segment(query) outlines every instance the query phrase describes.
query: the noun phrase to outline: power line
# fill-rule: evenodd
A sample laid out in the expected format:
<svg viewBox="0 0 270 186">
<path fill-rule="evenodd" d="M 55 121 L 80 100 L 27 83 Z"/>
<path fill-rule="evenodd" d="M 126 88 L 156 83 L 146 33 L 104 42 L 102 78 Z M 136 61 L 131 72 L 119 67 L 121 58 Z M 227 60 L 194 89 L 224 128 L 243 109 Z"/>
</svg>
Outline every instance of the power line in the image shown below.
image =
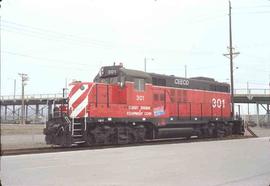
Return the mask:
<svg viewBox="0 0 270 186">
<path fill-rule="evenodd" d="M 64 42 L 72 44 L 79 45 L 85 47 L 91 47 L 100 48 L 109 49 L 113 49 L 113 47 L 106 46 L 89 42 L 85 41 L 81 41 L 77 40 L 67 39 L 56 37 L 49 37 L 43 34 L 33 34 L 26 31 L 26 32 L 19 31 L 15 29 L 5 28 L 1 27 L 1 30 L 8 32 L 10 32 L 25 35 L 31 37 L 42 39 L 50 40 L 55 41 Z"/>
<path fill-rule="evenodd" d="M 30 31 L 30 32 L 26 30 L 22 30 L 14 28 L 7 26 L 6 28 L 2 26 L 1 30 L 17 34 L 24 35 L 31 37 L 42 39 L 51 40 L 51 41 L 66 42 L 66 43 L 78 45 L 83 47 L 100 48 L 108 50 L 111 50 L 117 48 L 121 48 L 125 49 L 129 47 L 130 49 L 130 47 L 134 48 L 138 50 L 146 50 L 139 46 L 124 45 L 108 44 L 106 45 L 97 43 L 89 42 L 86 40 L 80 40 L 72 38 L 66 38 L 54 36 L 44 34 L 40 33 L 42 34 L 37 33 L 37 34 Z M 156 49 L 147 49 L 150 50 L 158 50 Z M 166 50 L 171 52 L 173 50 Z M 174 50 L 175 53 L 178 51 Z"/>
<path fill-rule="evenodd" d="M 209 21 L 214 21 L 215 19 L 215 21 L 222 18 L 225 18 L 226 14 L 219 14 L 215 15 L 202 17 L 197 18 L 199 19 L 192 20 L 188 20 L 186 23 L 188 24 L 201 23 Z"/>
<path fill-rule="evenodd" d="M 43 28 L 35 27 L 27 25 L 17 23 L 9 21 L 3 20 L 3 22 L 7 24 L 4 25 L 10 24 L 8 25 L 12 25 L 18 28 L 21 28 L 33 30 L 36 32 L 38 32 L 48 34 L 53 34 L 59 36 L 57 37 L 61 36 L 66 38 L 70 38 L 84 40 L 88 40 L 90 42 L 97 43 L 95 44 L 109 45 L 107 44 L 112 45 L 112 43 L 107 42 L 109 41 L 104 41 L 95 39 L 91 39 L 86 37 L 81 37 L 77 35 L 64 33 L 52 30 L 45 29 Z"/>
<path fill-rule="evenodd" d="M 70 69 L 82 71 L 88 70 L 86 69 L 86 65 L 87 66 L 89 65 L 87 64 L 86 63 L 84 67 L 82 66 L 78 68 L 76 63 L 72 64 L 65 63 L 64 65 L 64 63 L 60 64 L 58 64 L 58 66 L 54 64 L 49 64 L 35 63 L 36 65 L 40 65 L 45 66 L 51 68 L 55 68 L 55 67 L 59 68 L 60 67 L 62 69 Z M 21 54 L 12 52 L 8 52 L 4 51 L 3 53 L 16 56 L 30 58 L 38 60 L 46 61 L 50 61 L 55 62 L 58 60 L 52 60 L 44 58 L 32 56 L 25 54 Z M 30 62 L 29 60 L 28 62 Z M 60 65 L 62 66 L 59 66 Z"/>
<path fill-rule="evenodd" d="M 57 62 L 60 64 L 67 65 L 85 66 L 89 64 L 84 64 L 78 63 L 74 61 L 68 61 L 64 60 L 54 59 L 43 57 L 39 57 L 26 54 L 19 53 L 8 51 L 2 51 L 0 52 L 5 53 L 7 54 L 19 56 L 23 57 L 32 58 L 34 59 L 46 61 Z"/>
<path fill-rule="evenodd" d="M 247 82 L 249 82 L 249 84 L 256 85 L 264 85 L 268 86 L 268 84 L 266 80 L 265 82 L 253 81 L 252 80 Z M 235 81 L 239 84 L 246 84 L 246 81 L 241 81 L 237 80 Z"/>
<path fill-rule="evenodd" d="M 270 5 L 259 5 L 255 6 L 239 6 L 232 8 L 235 9 L 249 9 L 250 8 L 252 9 L 256 8 L 254 9 L 259 8 L 270 8 Z"/>
<path fill-rule="evenodd" d="M 270 73 L 270 70 L 262 69 L 256 66 L 257 67 L 251 66 L 253 67 L 248 66 L 244 66 L 240 68 L 243 69 L 248 69 L 244 72 L 247 72 L 247 70 L 251 70 L 251 71 L 253 74 L 255 69 L 256 71 L 256 73 L 261 72 L 263 72 Z"/>
<path fill-rule="evenodd" d="M 261 60 L 258 62 L 267 62 L 265 61 L 269 62 L 270 61 L 270 57 L 269 59 L 261 57 L 248 54 L 244 54 L 245 56 L 257 59 Z"/>
<path fill-rule="evenodd" d="M 47 37 L 43 35 L 36 35 L 23 32 L 18 32 L 18 31 L 6 28 L 2 28 L 3 31 L 10 32 L 18 34 L 26 35 L 27 36 L 41 39 L 52 40 L 69 43 L 85 47 L 90 47 L 101 48 L 111 50 L 109 49 L 120 48 L 118 47 L 123 48 L 132 47 L 127 45 L 125 46 L 123 45 L 122 47 L 120 46 L 108 47 L 94 44 L 90 43 L 86 43 L 85 41 L 79 42 L 81 41 L 71 40 L 61 40 L 58 38 L 53 38 Z M 135 50 L 141 50 L 145 51 L 146 50 L 162 52 L 167 52 L 180 53 L 178 52 L 184 53 L 188 53 L 194 55 L 213 55 L 213 52 L 207 51 L 197 51 L 193 52 L 187 51 L 180 51 L 176 49 L 168 49 L 150 48 L 146 49 L 142 47 L 137 46 L 137 47 L 134 46 L 133 48 L 135 47 Z"/>
<path fill-rule="evenodd" d="M 17 23 L 10 21 L 4 20 L 4 25 L 2 25 L 1 29 L 7 32 L 10 32 L 18 34 L 26 35 L 30 37 L 33 37 L 42 39 L 58 41 L 62 42 L 66 42 L 78 45 L 85 47 L 85 46 L 89 47 L 102 48 L 107 49 L 122 48 L 126 49 L 127 47 L 131 47 L 140 50 L 145 50 L 143 47 L 127 45 L 127 44 L 121 45 L 113 43 L 106 41 L 91 39 L 90 39 L 86 37 L 82 37 L 72 34 L 68 34 L 51 30 L 22 24 Z M 222 17 L 220 16 L 216 17 L 212 16 L 207 16 L 206 20 L 211 19 L 214 19 Z M 162 49 L 164 51 L 174 51 L 175 53 L 179 53 L 179 51 L 178 50 Z M 148 48 L 150 49 L 145 49 L 148 50 L 153 50 L 155 51 L 160 49 Z M 200 22 L 205 20 L 205 19 L 198 21 Z M 201 19 L 201 15 L 200 18 Z"/>
<path fill-rule="evenodd" d="M 270 11 L 254 11 L 250 12 L 235 12 L 233 13 L 237 15 L 242 14 L 269 14 L 270 12 Z"/>
<path fill-rule="evenodd" d="M 66 41 L 70 43 L 70 42 L 74 44 L 74 43 L 78 45 L 92 47 L 99 47 L 107 49 L 113 49 L 115 46 L 116 48 L 115 44 L 104 41 L 98 40 L 90 39 L 86 37 L 82 37 L 71 34 L 67 34 L 59 32 L 41 28 L 35 27 L 30 26 L 4 20 L 3 19 L 4 24 L 2 25 L 1 29 L 5 31 L 10 32 L 26 35 L 32 37 L 40 38 L 42 39 L 46 39 L 58 41 Z"/>
</svg>

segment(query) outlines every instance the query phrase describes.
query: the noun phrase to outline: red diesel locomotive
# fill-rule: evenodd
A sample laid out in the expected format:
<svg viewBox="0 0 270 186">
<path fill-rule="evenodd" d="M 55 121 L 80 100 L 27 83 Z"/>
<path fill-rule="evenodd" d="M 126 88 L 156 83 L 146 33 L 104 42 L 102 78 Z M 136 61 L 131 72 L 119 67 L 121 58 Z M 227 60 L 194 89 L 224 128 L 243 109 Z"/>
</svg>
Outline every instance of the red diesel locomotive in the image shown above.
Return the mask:
<svg viewBox="0 0 270 186">
<path fill-rule="evenodd" d="M 192 136 L 196 136 L 200 138 L 207 137 L 222 137 L 234 134 L 243 134 L 243 124 L 242 120 L 235 120 L 231 115 L 231 105 L 230 88 L 228 84 L 224 83 L 220 83 L 210 78 L 201 77 L 191 78 L 183 78 L 127 69 L 120 65 L 102 67 L 93 82 L 71 82 L 66 105 L 55 107 L 54 112 L 51 114 L 44 130 L 47 144 L 55 144 L 65 146 L 70 146 L 73 144 L 84 144 L 88 145 L 103 144 L 120 144 L 141 142 L 147 139 L 182 137 L 190 138 Z"/>
</svg>

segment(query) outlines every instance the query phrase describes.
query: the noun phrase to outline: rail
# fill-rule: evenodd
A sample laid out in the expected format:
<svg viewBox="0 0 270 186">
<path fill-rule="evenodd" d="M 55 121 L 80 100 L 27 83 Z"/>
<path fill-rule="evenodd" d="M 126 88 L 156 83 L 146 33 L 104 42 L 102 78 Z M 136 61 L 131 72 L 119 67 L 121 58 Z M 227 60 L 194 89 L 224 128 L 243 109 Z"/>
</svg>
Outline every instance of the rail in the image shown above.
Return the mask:
<svg viewBox="0 0 270 186">
<path fill-rule="evenodd" d="M 146 141 L 140 143 L 122 144 L 102 144 L 90 146 L 82 146 L 62 147 L 58 146 L 48 147 L 27 148 L 15 149 L 2 149 L 2 156 L 16 155 L 27 154 L 32 154 L 51 153 L 72 151 L 85 150 L 93 150 L 102 149 L 119 148 L 132 147 L 150 145 L 154 146 L 155 145 L 175 144 L 201 142 L 221 141 L 234 140 L 251 138 L 255 137 L 253 136 L 231 135 L 233 136 L 229 136 L 221 138 L 193 138 L 189 139 L 183 138 L 168 138 L 149 140 L 144 140 Z"/>
</svg>

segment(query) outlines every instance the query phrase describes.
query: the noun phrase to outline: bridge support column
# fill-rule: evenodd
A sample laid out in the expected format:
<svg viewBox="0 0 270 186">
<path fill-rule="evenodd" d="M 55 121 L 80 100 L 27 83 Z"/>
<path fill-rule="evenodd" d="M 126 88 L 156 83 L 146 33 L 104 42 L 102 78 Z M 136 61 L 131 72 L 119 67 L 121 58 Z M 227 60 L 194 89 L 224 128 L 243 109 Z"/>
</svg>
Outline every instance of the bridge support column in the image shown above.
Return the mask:
<svg viewBox="0 0 270 186">
<path fill-rule="evenodd" d="M 36 104 L 35 115 L 35 120 L 38 121 L 38 120 L 39 116 L 38 118 L 39 114 L 39 104 Z"/>
<path fill-rule="evenodd" d="M 7 118 L 7 105 L 5 105 L 4 109 L 5 107 L 4 115 L 4 119 L 6 122 Z"/>
<path fill-rule="evenodd" d="M 52 102 L 48 102 L 48 116 L 47 120 L 51 119 L 52 115 Z"/>
<path fill-rule="evenodd" d="M 2 121 L 2 104 L 0 104 L 0 121 Z"/>
<path fill-rule="evenodd" d="M 13 107 L 12 114 L 14 123 L 15 121 L 15 116 L 16 112 L 15 107 L 15 103 L 13 103 Z"/>
<path fill-rule="evenodd" d="M 17 113 L 18 117 L 18 120 L 20 120 L 20 115 L 21 111 L 20 113 L 20 107 L 17 112 L 19 113 Z"/>
<path fill-rule="evenodd" d="M 256 107 L 257 119 L 257 125 L 261 127 L 259 119 L 259 105 L 260 104 L 256 103 Z"/>
<path fill-rule="evenodd" d="M 28 118 L 28 105 L 26 105 L 25 114 L 25 124 L 27 124 Z"/>
<path fill-rule="evenodd" d="M 248 102 L 247 105 L 248 118 L 247 119 L 249 123 L 251 119 L 250 118 L 250 104 Z"/>
<path fill-rule="evenodd" d="M 267 105 L 267 123 L 269 127 L 270 125 L 270 105 L 268 103 Z"/>
</svg>

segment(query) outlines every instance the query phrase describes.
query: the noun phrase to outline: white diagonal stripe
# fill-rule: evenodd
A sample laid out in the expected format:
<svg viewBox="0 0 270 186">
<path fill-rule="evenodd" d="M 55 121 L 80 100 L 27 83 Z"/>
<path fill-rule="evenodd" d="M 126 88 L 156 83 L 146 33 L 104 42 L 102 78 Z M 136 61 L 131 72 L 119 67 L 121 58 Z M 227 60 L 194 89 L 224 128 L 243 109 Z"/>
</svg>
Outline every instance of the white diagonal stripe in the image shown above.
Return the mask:
<svg viewBox="0 0 270 186">
<path fill-rule="evenodd" d="M 92 84 L 86 96 L 83 100 L 76 108 L 72 108 L 72 104 L 71 103 L 69 104 L 71 109 L 70 108 L 71 112 L 70 116 L 74 118 L 75 117 L 77 117 L 80 112 L 84 109 L 86 109 L 86 107 L 88 103 L 88 98 L 89 94 L 94 86 L 96 84 Z M 74 94 L 71 99 L 74 100 L 72 103 L 73 103 L 77 100 L 75 98 L 73 99 L 73 96 L 76 94 Z M 86 111 L 84 117 L 87 117 L 88 115 L 88 114 Z M 86 90 L 88 89 L 88 85 L 87 84 L 87 88 Z"/>
<path fill-rule="evenodd" d="M 69 106 L 72 107 L 72 105 L 84 92 L 88 89 L 88 85 L 83 85 L 87 87 L 83 90 L 82 90 L 79 88 L 70 99 L 69 102 Z"/>
<path fill-rule="evenodd" d="M 85 109 L 88 103 L 88 96 L 86 96 L 86 98 L 75 108 L 74 109 L 72 113 L 71 112 L 71 117 L 77 117 L 80 112 Z"/>
</svg>

